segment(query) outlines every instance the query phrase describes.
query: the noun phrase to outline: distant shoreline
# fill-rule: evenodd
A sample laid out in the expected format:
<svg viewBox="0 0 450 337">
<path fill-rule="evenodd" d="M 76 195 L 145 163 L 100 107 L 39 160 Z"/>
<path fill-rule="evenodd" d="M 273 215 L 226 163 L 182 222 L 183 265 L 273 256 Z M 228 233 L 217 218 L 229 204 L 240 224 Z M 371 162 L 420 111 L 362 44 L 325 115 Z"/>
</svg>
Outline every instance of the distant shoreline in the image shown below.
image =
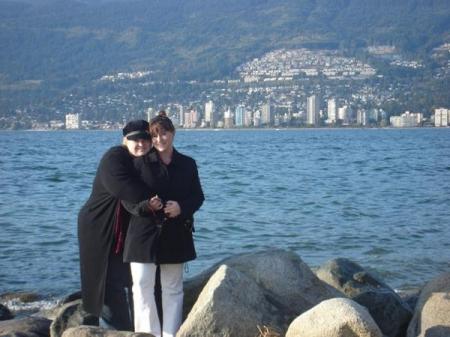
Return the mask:
<svg viewBox="0 0 450 337">
<path fill-rule="evenodd" d="M 202 131 L 226 132 L 230 131 L 233 132 L 262 131 L 313 131 L 342 130 L 409 130 L 432 129 L 450 129 L 450 126 L 444 127 L 425 126 L 421 127 L 389 127 L 391 126 L 383 127 L 365 127 L 350 126 L 346 127 L 300 127 L 278 128 L 273 127 L 267 128 L 176 128 L 177 131 L 189 132 Z M 98 131 L 113 132 L 122 131 L 118 128 L 116 129 L 26 129 L 18 130 L 0 129 L 0 132 L 77 132 L 81 131 L 86 132 Z"/>
</svg>

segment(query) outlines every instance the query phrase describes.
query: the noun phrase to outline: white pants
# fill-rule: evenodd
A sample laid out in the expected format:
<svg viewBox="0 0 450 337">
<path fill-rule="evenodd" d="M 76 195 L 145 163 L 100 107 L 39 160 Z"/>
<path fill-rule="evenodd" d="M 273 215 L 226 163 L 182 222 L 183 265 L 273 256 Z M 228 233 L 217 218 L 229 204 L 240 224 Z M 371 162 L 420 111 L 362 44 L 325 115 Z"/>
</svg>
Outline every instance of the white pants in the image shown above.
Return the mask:
<svg viewBox="0 0 450 337">
<path fill-rule="evenodd" d="M 183 296 L 183 264 L 160 264 L 163 320 L 163 327 L 161 328 L 158 316 L 154 293 L 155 286 L 156 264 L 150 263 L 130 263 L 133 282 L 134 320 L 135 328 L 135 332 L 150 333 L 157 337 L 174 337 L 180 326 L 182 318 Z"/>
</svg>

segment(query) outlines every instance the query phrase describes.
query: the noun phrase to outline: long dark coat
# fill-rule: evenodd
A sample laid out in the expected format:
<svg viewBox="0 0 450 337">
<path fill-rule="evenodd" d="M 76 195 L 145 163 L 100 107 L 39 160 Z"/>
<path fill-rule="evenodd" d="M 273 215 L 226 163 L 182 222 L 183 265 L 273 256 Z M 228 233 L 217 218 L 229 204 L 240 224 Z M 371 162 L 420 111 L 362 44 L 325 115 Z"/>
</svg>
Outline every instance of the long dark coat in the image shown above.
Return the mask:
<svg viewBox="0 0 450 337">
<path fill-rule="evenodd" d="M 100 161 L 94 181 L 92 191 L 88 200 L 79 212 L 78 221 L 78 234 L 80 254 L 80 271 L 83 306 L 86 311 L 94 315 L 99 316 L 103 305 L 105 288 L 105 283 L 108 265 L 108 260 L 113 248 L 114 240 L 114 225 L 116 221 L 116 212 L 121 200 L 127 200 L 131 202 L 138 202 L 150 197 L 151 193 L 145 184 L 143 184 L 136 172 L 133 162 L 133 158 L 125 147 L 117 146 L 108 150 Z"/>
<path fill-rule="evenodd" d="M 146 215 L 146 205 L 135 205 L 134 211 L 129 205 L 125 205 L 133 214 L 139 214 L 140 216 L 133 215 L 130 221 L 124 249 L 124 260 L 128 262 L 155 263 L 159 264 L 176 263 L 183 263 L 196 258 L 192 233 L 193 229 L 193 215 L 200 207 L 205 199 L 200 182 L 195 161 L 191 158 L 180 153 L 174 149 L 172 160 L 170 164 L 166 165 L 161 162 L 157 152 L 153 149 L 147 156 L 135 158 L 135 164 L 141 175 L 142 180 L 165 202 L 171 200 L 179 202 L 181 214 L 175 218 L 166 218 L 161 226 L 157 226 L 164 216 L 164 214 Z M 136 213 L 137 208 L 140 212 Z"/>
</svg>

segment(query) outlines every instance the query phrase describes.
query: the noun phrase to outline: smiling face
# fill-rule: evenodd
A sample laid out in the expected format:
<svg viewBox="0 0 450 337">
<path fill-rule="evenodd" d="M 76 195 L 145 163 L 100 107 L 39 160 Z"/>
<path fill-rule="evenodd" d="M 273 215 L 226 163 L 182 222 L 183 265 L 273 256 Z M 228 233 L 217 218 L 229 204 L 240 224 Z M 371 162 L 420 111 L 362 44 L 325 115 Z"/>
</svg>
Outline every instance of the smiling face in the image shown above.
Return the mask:
<svg viewBox="0 0 450 337">
<path fill-rule="evenodd" d="M 154 147 L 158 152 L 162 153 L 166 153 L 171 152 L 173 148 L 174 132 L 165 130 L 164 128 L 158 128 L 158 131 L 152 133 L 152 142 Z"/>
<path fill-rule="evenodd" d="M 151 141 L 148 139 L 140 139 L 140 138 L 135 140 L 124 138 L 124 144 L 127 148 L 130 154 L 135 157 L 139 157 L 144 155 L 146 154 L 150 151 L 151 147 Z"/>
</svg>

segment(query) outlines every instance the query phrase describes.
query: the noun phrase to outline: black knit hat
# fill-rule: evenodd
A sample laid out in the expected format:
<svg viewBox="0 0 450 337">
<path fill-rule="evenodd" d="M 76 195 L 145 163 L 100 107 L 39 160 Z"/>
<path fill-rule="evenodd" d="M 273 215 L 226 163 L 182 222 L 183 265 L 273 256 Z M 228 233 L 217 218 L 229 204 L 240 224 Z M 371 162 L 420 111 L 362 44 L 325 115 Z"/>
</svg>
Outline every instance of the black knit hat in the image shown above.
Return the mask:
<svg viewBox="0 0 450 337">
<path fill-rule="evenodd" d="M 149 131 L 149 124 L 147 121 L 143 120 L 134 120 L 129 122 L 128 122 L 124 128 L 123 129 L 123 136 L 127 138 L 128 140 L 132 140 L 143 139 L 150 140 L 151 138 Z"/>
</svg>

